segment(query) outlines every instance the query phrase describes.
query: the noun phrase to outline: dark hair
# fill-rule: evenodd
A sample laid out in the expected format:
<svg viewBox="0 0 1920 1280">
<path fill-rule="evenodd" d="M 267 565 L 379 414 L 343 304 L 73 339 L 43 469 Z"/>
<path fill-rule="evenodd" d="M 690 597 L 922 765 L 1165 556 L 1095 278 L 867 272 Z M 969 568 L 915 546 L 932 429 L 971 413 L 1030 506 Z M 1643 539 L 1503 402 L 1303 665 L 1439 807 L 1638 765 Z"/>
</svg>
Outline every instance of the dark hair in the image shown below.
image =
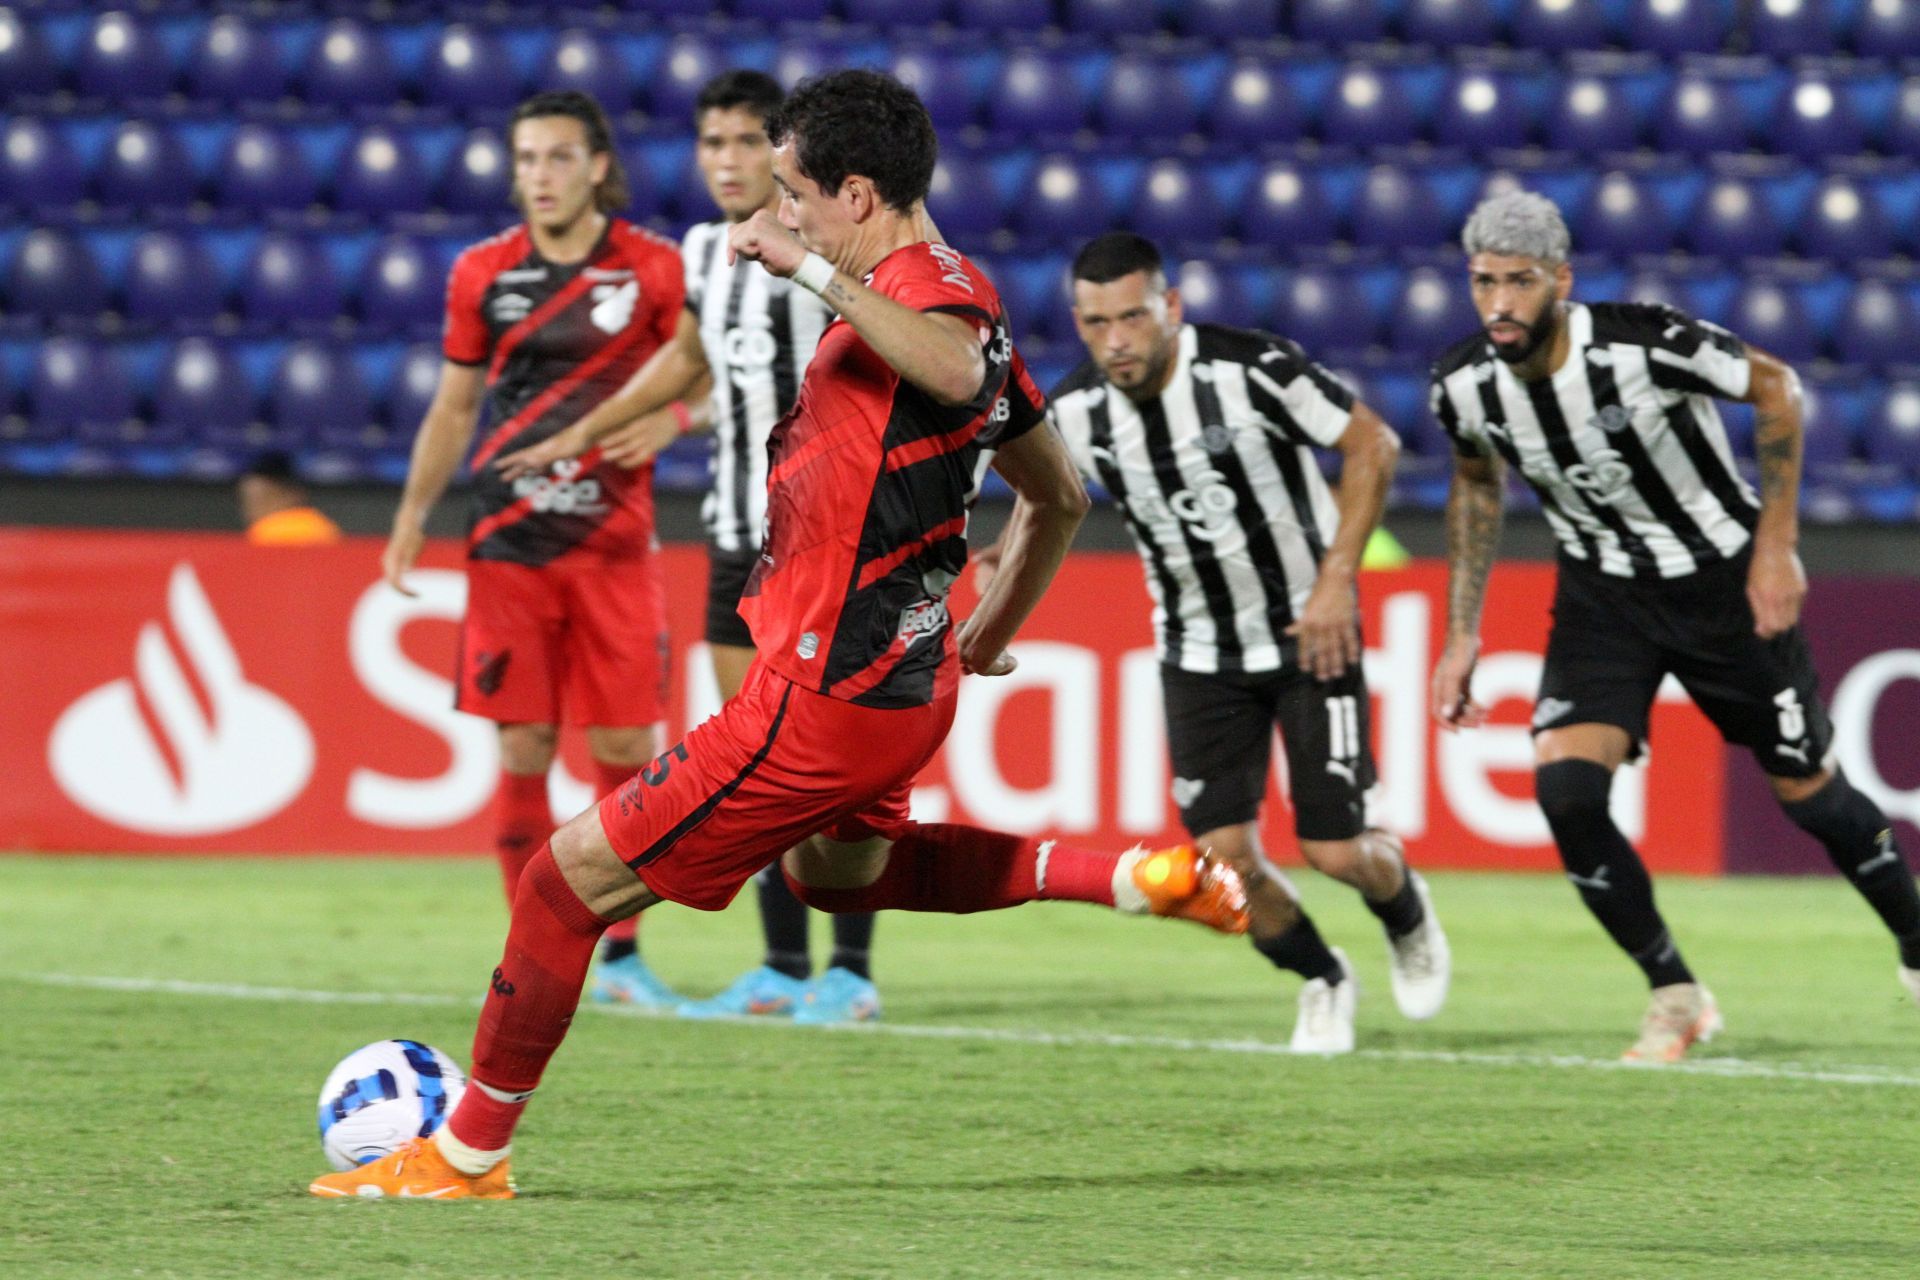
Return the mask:
<svg viewBox="0 0 1920 1280">
<path fill-rule="evenodd" d="M 1103 234 L 1086 243 L 1075 256 L 1071 270 L 1072 278 L 1096 284 L 1109 283 L 1136 272 L 1165 275 L 1162 256 L 1153 242 L 1132 232 L 1116 231 Z"/>
<path fill-rule="evenodd" d="M 579 121 L 585 129 L 590 153 L 607 155 L 609 160 L 606 176 L 595 186 L 594 197 L 596 206 L 602 214 L 615 212 L 628 206 L 630 196 L 626 173 L 614 145 L 612 129 L 604 110 L 592 96 L 580 91 L 568 90 L 541 93 L 522 101 L 515 110 L 507 128 L 508 150 L 512 152 L 514 131 L 523 120 L 544 117 L 567 117 Z"/>
<path fill-rule="evenodd" d="M 258 477 L 293 486 L 300 486 L 300 481 L 292 456 L 287 452 L 279 450 L 269 450 L 256 455 L 243 470 L 242 475 Z"/>
<path fill-rule="evenodd" d="M 877 71 L 858 69 L 839 71 L 803 81 L 768 120 L 769 140 L 778 147 L 792 140 L 799 171 L 829 195 L 836 194 L 848 176 L 856 174 L 870 179 L 883 202 L 904 211 L 928 195 L 939 147 L 928 111 L 911 89 L 893 77 Z"/>
<path fill-rule="evenodd" d="M 726 110 L 744 108 L 764 122 L 779 108 L 785 97 L 784 91 L 774 78 L 762 72 L 749 69 L 735 69 L 717 75 L 705 84 L 696 100 L 694 118 L 697 124 L 708 110 Z"/>
</svg>

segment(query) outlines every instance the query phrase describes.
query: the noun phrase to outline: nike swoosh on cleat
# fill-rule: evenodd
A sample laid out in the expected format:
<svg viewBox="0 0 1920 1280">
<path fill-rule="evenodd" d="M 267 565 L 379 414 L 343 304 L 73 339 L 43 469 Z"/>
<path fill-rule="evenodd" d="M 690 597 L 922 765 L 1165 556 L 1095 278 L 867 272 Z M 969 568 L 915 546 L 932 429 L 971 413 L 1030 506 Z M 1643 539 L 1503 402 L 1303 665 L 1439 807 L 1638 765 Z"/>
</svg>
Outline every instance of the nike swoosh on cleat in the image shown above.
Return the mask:
<svg viewBox="0 0 1920 1280">
<path fill-rule="evenodd" d="M 452 1193 L 456 1188 L 448 1186 L 429 1191 L 419 1192 L 404 1187 L 398 1191 L 397 1195 L 402 1198 L 442 1198 Z"/>
</svg>

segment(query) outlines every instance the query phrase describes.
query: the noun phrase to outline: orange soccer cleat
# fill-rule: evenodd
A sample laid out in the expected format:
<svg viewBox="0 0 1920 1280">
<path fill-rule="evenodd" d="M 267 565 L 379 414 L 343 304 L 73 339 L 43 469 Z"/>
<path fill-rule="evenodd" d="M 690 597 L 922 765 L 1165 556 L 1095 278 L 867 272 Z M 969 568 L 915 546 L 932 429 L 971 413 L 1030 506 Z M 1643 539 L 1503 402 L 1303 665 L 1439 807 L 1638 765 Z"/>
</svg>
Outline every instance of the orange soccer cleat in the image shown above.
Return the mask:
<svg viewBox="0 0 1920 1280">
<path fill-rule="evenodd" d="M 379 1198 L 388 1197 L 445 1200 L 469 1198 L 486 1199 L 511 1199 L 516 1195 L 505 1159 L 482 1176 L 469 1176 L 449 1164 L 431 1139 L 413 1139 L 388 1156 L 358 1168 L 317 1178 L 308 1186 L 311 1195 L 335 1198 Z"/>
<path fill-rule="evenodd" d="M 1151 914 L 1191 920 L 1226 934 L 1244 934 L 1249 925 L 1245 888 L 1238 873 L 1224 861 L 1185 845 L 1145 853 L 1131 869 L 1132 883 L 1145 898 Z"/>
</svg>

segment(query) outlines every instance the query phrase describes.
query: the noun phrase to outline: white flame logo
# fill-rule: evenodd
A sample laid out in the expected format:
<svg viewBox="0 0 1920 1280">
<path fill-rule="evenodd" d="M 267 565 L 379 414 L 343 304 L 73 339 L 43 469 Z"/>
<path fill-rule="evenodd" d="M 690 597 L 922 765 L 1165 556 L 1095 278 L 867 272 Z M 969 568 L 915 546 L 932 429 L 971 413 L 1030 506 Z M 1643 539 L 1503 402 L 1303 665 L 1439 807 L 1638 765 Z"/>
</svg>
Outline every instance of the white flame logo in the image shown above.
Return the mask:
<svg viewBox="0 0 1920 1280">
<path fill-rule="evenodd" d="M 239 660 L 190 564 L 176 565 L 167 588 L 169 623 L 195 679 L 191 683 L 160 622 L 149 622 L 141 629 L 135 649 L 135 678 L 119 678 L 84 695 L 60 717 L 48 746 L 53 775 L 70 799 L 97 817 L 143 833 L 176 836 L 205 835 L 241 829 L 277 812 L 303 791 L 313 771 L 314 744 L 308 727 L 284 700 L 246 681 Z M 140 705 L 143 696 L 165 743 L 157 742 Z M 204 709 L 192 683 L 205 694 Z"/>
</svg>

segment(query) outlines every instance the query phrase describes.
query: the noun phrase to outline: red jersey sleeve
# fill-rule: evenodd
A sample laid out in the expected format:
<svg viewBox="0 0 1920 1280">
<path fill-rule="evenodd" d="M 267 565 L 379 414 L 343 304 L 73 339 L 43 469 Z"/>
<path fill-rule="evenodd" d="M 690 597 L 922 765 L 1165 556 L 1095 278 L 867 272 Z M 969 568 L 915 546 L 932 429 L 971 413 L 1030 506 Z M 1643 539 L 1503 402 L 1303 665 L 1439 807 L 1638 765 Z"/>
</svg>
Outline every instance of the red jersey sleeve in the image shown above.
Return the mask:
<svg viewBox="0 0 1920 1280">
<path fill-rule="evenodd" d="M 898 275 L 883 283 L 875 282 L 879 290 L 900 304 L 924 312 L 940 312 L 965 316 L 991 328 L 997 307 L 990 294 L 990 288 L 960 254 L 944 244 L 925 243 L 914 246 L 904 255 Z"/>
<path fill-rule="evenodd" d="M 443 336 L 443 354 L 447 360 L 464 365 L 485 365 L 491 352 L 492 340 L 482 312 L 482 300 L 488 281 L 484 266 L 475 250 L 470 248 L 457 258 L 449 275 Z"/>
<path fill-rule="evenodd" d="M 990 447 L 997 449 L 1025 434 L 1045 420 L 1047 401 L 1030 374 L 1019 351 L 1016 347 L 1012 353 L 1009 374 L 1004 395 L 1008 411 L 1003 423 L 988 442 Z"/>
</svg>

